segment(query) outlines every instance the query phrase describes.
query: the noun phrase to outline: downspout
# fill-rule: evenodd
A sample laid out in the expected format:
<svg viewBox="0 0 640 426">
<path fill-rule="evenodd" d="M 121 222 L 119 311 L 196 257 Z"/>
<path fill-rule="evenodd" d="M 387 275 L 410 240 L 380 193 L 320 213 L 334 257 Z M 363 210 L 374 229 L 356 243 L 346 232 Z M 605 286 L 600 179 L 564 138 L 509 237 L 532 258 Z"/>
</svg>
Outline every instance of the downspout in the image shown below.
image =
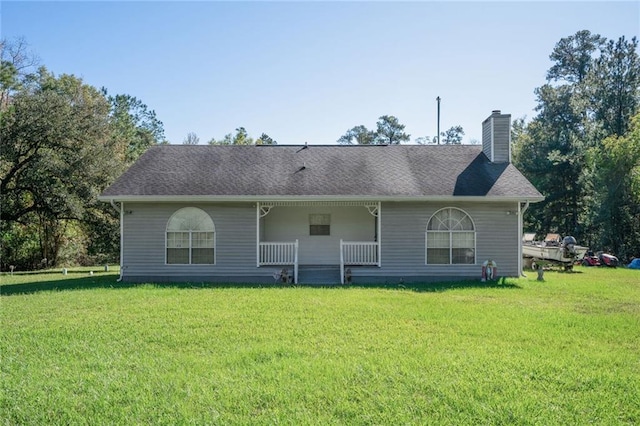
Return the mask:
<svg viewBox="0 0 640 426">
<path fill-rule="evenodd" d="M 120 208 L 118 208 L 115 204 L 115 202 L 112 198 L 110 202 L 110 203 L 112 207 L 113 207 L 116 212 L 120 213 Z"/>
<path fill-rule="evenodd" d="M 518 203 L 519 212 L 518 213 L 518 235 L 519 235 L 518 239 L 519 243 L 518 247 L 518 265 L 519 271 L 521 276 L 526 277 L 523 270 L 522 251 L 523 224 L 523 215 L 528 208 L 531 201 L 527 200 L 523 208 L 521 204 L 522 203 Z"/>
<path fill-rule="evenodd" d="M 111 199 L 110 203 L 113 208 L 120 214 L 120 268 L 119 277 L 116 282 L 121 282 L 123 278 L 123 272 L 124 268 L 123 263 L 123 246 L 124 240 L 123 229 L 124 215 L 123 202 L 120 203 L 120 209 L 115 204 L 115 200 Z"/>
</svg>

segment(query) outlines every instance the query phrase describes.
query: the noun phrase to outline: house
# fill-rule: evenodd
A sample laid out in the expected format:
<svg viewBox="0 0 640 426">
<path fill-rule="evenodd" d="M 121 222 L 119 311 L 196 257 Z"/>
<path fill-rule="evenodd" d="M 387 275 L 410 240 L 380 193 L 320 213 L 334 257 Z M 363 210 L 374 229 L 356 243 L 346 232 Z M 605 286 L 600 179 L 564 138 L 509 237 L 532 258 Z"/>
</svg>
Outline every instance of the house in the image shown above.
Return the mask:
<svg viewBox="0 0 640 426">
<path fill-rule="evenodd" d="M 483 145 L 318 146 L 314 145 L 236 146 L 164 145 L 152 147 L 99 197 L 119 209 L 121 224 L 121 278 L 127 281 L 270 282 L 289 276 L 293 282 L 408 282 L 480 278 L 482 262 L 491 259 L 497 263 L 500 276 L 518 276 L 522 269 L 522 215 L 530 203 L 544 198 L 510 162 L 510 115 L 495 111 L 483 123 Z"/>
</svg>

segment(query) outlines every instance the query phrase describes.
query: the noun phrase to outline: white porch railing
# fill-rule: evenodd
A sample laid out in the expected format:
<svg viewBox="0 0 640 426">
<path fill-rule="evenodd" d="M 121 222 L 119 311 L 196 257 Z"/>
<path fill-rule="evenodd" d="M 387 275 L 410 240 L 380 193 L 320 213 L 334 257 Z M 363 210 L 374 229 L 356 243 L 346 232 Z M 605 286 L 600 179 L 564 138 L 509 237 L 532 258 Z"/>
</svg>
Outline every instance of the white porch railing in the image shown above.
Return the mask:
<svg viewBox="0 0 640 426">
<path fill-rule="evenodd" d="M 298 239 L 293 242 L 259 242 L 259 258 L 258 262 L 259 266 L 293 265 L 294 269 L 294 282 L 297 283 L 298 279 Z"/>
<path fill-rule="evenodd" d="M 345 265 L 371 265 L 380 266 L 379 257 L 379 242 L 346 242 L 340 239 L 340 265 L 341 283 L 344 284 L 344 269 Z"/>
</svg>

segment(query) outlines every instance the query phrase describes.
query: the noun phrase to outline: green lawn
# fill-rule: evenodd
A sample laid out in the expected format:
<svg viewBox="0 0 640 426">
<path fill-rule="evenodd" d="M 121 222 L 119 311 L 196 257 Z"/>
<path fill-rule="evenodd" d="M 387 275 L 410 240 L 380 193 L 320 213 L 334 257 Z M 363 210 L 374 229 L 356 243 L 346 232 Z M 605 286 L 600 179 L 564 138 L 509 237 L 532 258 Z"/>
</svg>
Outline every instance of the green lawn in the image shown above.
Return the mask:
<svg viewBox="0 0 640 426">
<path fill-rule="evenodd" d="M 536 282 L 536 274 L 489 287 L 473 282 L 400 288 L 375 286 L 340 288 L 179 285 L 132 285 L 116 283 L 117 272 L 79 271 L 3 276 L 0 301 L 0 423 L 7 424 L 424 424 L 640 424 L 640 271 L 577 268 L 575 273 L 546 272 L 546 282 Z"/>
</svg>

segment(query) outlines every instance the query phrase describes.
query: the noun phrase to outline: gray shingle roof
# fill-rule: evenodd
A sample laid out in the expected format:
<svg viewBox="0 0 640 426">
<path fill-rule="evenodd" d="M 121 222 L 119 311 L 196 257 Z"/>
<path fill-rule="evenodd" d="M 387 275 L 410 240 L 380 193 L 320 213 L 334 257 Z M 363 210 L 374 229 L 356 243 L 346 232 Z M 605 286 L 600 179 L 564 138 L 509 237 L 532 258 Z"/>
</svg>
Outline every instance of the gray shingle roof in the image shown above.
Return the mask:
<svg viewBox="0 0 640 426">
<path fill-rule="evenodd" d="M 512 164 L 493 164 L 486 158 L 480 145 L 434 146 L 408 145 L 376 146 L 296 146 L 292 145 L 258 146 L 159 145 L 152 147 L 113 184 L 103 192 L 101 199 L 136 198 L 156 198 L 184 196 L 207 196 L 216 197 L 251 196 L 255 198 L 310 197 L 366 197 L 386 199 L 429 198 L 456 196 L 485 196 L 537 200 L 543 197 Z"/>
</svg>

